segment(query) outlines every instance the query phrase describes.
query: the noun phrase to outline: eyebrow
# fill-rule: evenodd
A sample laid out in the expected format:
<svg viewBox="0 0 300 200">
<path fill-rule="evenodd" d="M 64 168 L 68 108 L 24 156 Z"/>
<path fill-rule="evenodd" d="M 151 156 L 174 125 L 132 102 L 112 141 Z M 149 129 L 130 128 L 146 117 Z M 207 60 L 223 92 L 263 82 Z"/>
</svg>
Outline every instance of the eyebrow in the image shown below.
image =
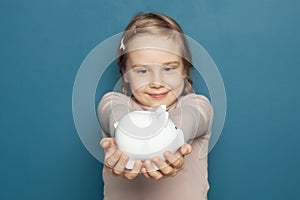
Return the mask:
<svg viewBox="0 0 300 200">
<path fill-rule="evenodd" d="M 172 61 L 168 62 L 162 64 L 165 65 L 175 64 L 179 65 L 179 62 L 177 61 Z"/>
<path fill-rule="evenodd" d="M 136 65 L 132 65 L 131 68 L 142 67 L 147 67 L 147 65 L 139 64 L 134 64 Z"/>
<path fill-rule="evenodd" d="M 165 66 L 166 65 L 174 64 L 179 65 L 180 62 L 176 61 L 171 61 L 167 62 L 161 64 L 163 65 Z M 131 68 L 140 67 L 148 67 L 148 65 L 146 64 L 134 64 L 136 65 L 132 65 Z"/>
</svg>

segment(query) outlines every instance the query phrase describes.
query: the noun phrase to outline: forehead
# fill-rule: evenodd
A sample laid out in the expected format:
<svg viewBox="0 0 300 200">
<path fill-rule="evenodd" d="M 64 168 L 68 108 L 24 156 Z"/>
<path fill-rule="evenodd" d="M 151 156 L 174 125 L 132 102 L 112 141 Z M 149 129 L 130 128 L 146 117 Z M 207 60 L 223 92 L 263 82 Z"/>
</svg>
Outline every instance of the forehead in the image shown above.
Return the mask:
<svg viewBox="0 0 300 200">
<path fill-rule="evenodd" d="M 142 49 L 144 50 L 140 50 L 134 51 L 129 53 L 128 57 L 127 64 L 131 65 L 135 65 L 139 64 L 141 65 L 154 64 L 163 64 L 172 62 L 176 62 L 181 63 L 182 61 L 181 57 L 177 55 L 166 51 L 154 49 Z"/>
<path fill-rule="evenodd" d="M 181 50 L 180 46 L 176 40 L 172 38 L 165 36 L 159 36 L 147 35 L 145 36 L 137 37 L 131 40 L 128 45 L 127 51 L 129 52 L 128 57 L 128 64 L 145 64 L 154 63 L 159 64 L 176 61 L 177 62 L 181 62 L 182 58 L 181 57 Z"/>
</svg>

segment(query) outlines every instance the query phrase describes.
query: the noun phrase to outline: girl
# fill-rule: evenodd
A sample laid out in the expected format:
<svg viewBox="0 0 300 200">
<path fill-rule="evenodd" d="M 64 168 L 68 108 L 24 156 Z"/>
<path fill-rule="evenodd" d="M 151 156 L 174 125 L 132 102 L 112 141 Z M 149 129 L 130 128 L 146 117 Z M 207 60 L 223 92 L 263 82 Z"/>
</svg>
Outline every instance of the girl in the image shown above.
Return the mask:
<svg viewBox="0 0 300 200">
<path fill-rule="evenodd" d="M 192 65 L 190 64 L 191 58 L 190 51 L 186 39 L 180 26 L 170 17 L 157 13 L 142 13 L 135 16 L 128 25 L 123 35 L 118 52 L 118 63 L 123 80 L 122 93 L 110 92 L 104 95 L 98 106 L 98 114 L 104 137 L 99 144 L 106 150 L 103 170 L 104 190 L 104 199 L 111 200 L 127 199 L 132 200 L 162 200 L 167 199 L 180 200 L 185 199 L 192 200 L 207 199 L 207 193 L 209 188 L 207 170 L 207 154 L 208 142 L 210 137 L 213 112 L 211 105 L 208 99 L 202 95 L 193 94 L 192 82 L 189 76 Z M 166 105 L 170 117 L 176 126 L 183 131 L 186 143 L 174 153 L 168 151 L 164 152 L 164 158 L 156 157 L 151 160 L 143 161 L 136 160 L 133 169 L 129 170 L 125 168 L 129 157 L 117 147 L 114 137 L 114 128 L 113 124 L 128 112 L 136 110 L 150 110 L 160 105 Z M 155 170 L 153 163 L 157 166 L 159 170 Z"/>
</svg>

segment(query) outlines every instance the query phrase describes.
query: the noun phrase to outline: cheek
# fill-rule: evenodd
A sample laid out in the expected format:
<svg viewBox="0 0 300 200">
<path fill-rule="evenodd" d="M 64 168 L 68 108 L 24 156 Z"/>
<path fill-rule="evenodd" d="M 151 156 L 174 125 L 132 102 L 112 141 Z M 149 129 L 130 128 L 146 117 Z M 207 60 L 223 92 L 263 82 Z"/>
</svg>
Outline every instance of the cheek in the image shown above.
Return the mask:
<svg viewBox="0 0 300 200">
<path fill-rule="evenodd" d="M 135 81 L 130 81 L 129 85 L 130 85 L 131 92 L 134 93 L 144 93 L 146 90 L 149 84 L 148 82 L 140 80 L 133 80 Z"/>
<path fill-rule="evenodd" d="M 170 77 L 166 76 L 164 78 L 164 83 L 169 87 L 172 89 L 176 89 L 179 88 L 184 87 L 184 78 L 183 76 L 178 74 L 179 75 L 173 76 L 168 76 Z"/>
<path fill-rule="evenodd" d="M 144 87 L 147 83 L 148 81 L 142 78 L 138 78 L 134 73 L 133 71 L 130 71 L 128 72 L 124 75 L 125 76 L 129 84 L 132 91 L 140 90 L 140 88 Z"/>
<path fill-rule="evenodd" d="M 135 81 L 131 81 L 129 82 L 131 90 L 132 90 L 132 92 L 136 91 L 139 92 L 143 91 L 146 86 L 147 85 L 149 84 L 145 81 L 139 80 L 133 80 Z"/>
</svg>

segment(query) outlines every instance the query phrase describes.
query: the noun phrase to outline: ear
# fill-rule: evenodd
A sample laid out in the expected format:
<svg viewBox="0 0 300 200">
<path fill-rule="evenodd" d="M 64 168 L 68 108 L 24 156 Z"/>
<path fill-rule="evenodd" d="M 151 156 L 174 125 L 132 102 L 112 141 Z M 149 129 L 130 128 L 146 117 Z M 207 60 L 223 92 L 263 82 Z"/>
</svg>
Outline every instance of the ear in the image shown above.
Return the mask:
<svg viewBox="0 0 300 200">
<path fill-rule="evenodd" d="M 124 77 L 124 81 L 125 83 L 129 83 L 129 82 L 126 76 L 124 75 L 123 79 Z"/>
<path fill-rule="evenodd" d="M 181 64 L 183 65 L 182 69 L 181 74 L 184 79 L 187 77 L 187 65 L 186 67 L 184 62 Z"/>
<path fill-rule="evenodd" d="M 127 74 L 125 70 L 121 70 L 122 74 L 123 81 L 126 83 L 130 82 L 128 80 L 128 72 Z"/>
<path fill-rule="evenodd" d="M 184 71 L 182 74 L 182 78 L 185 79 L 187 76 L 186 72 Z"/>
<path fill-rule="evenodd" d="M 125 83 L 129 83 L 129 77 L 128 76 L 130 75 L 122 70 L 122 74 L 123 80 Z"/>
</svg>

